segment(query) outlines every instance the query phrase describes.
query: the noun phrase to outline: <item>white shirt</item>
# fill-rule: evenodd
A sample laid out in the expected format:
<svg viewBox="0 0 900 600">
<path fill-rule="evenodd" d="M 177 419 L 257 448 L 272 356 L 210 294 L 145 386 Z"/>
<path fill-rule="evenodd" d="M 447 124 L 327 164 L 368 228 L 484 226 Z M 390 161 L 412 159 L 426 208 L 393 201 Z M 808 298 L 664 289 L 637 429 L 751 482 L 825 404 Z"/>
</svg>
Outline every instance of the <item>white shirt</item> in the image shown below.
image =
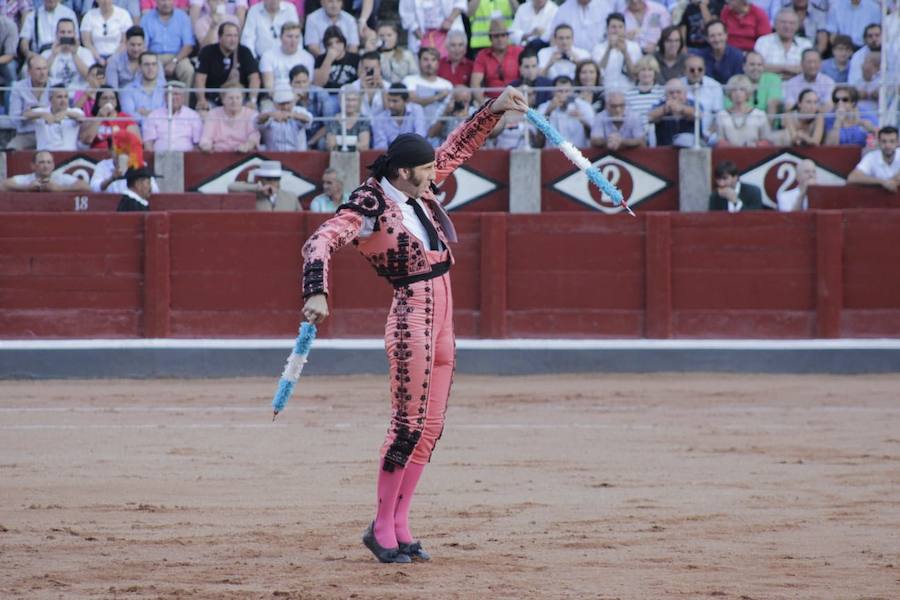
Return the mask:
<svg viewBox="0 0 900 600">
<path fill-rule="evenodd" d="M 263 54 L 259 64 L 261 73 L 274 73 L 274 84 L 283 83 L 289 83 L 289 74 L 291 69 L 298 64 L 306 67 L 311 77 L 314 72 L 314 59 L 312 55 L 300 46 L 293 55 L 285 54 L 280 44 L 278 47 L 269 49 Z"/>
<path fill-rule="evenodd" d="M 258 58 L 271 48 L 280 48 L 280 36 L 283 25 L 288 22 L 300 23 L 296 7 L 291 3 L 281 0 L 278 12 L 274 17 L 266 11 L 264 3 L 261 2 L 253 6 L 248 10 L 241 37 L 241 43 L 249 49 L 254 56 Z M 301 47 L 303 42 L 301 36 Z"/>
<path fill-rule="evenodd" d="M 738 180 L 734 189 L 735 198 L 735 202 L 727 201 L 726 205 L 729 213 L 736 213 L 740 212 L 743 206 L 743 203 L 739 196 L 741 186 L 741 182 Z"/>
<path fill-rule="evenodd" d="M 604 86 L 611 89 L 630 89 L 632 86 L 630 77 L 624 72 L 624 54 L 615 47 L 610 52 L 606 66 L 601 73 Z M 633 66 L 642 57 L 642 51 L 639 44 L 632 40 L 626 40 L 626 49 Z M 597 63 L 598 67 L 608 47 L 608 42 L 604 41 L 594 47 L 591 57 Z"/>
<path fill-rule="evenodd" d="M 362 82 L 360 78 L 350 83 L 343 85 L 341 89 L 355 91 L 360 93 L 360 115 L 368 117 L 378 114 L 384 109 L 383 98 L 383 93 L 373 93 L 370 101 L 368 92 L 364 91 L 362 87 Z M 388 90 L 390 86 L 389 82 L 382 80 L 382 90 Z"/>
<path fill-rule="evenodd" d="M 421 98 L 430 98 L 442 91 L 447 91 L 448 95 L 441 102 L 433 102 L 427 106 L 423 106 L 423 110 L 427 121 L 434 122 L 442 113 L 451 99 L 451 93 L 454 85 L 449 81 L 441 77 L 437 77 L 432 81 L 426 80 L 420 75 L 410 75 L 402 79 L 402 82 L 410 92 Z"/>
<path fill-rule="evenodd" d="M 421 241 L 425 249 L 438 250 L 429 247 L 428 235 L 426 229 L 417 216 L 413 207 L 407 204 L 408 196 L 396 188 L 388 181 L 386 177 L 383 177 L 380 182 L 384 192 L 396 202 L 401 210 L 403 225 L 409 232 Z M 422 207 L 427 217 L 430 212 L 429 208 L 423 203 L 421 199 L 414 200 Z"/>
<path fill-rule="evenodd" d="M 58 172 L 53 172 L 50 176 L 50 182 L 58 186 L 64 186 L 69 187 L 75 185 L 80 181 L 78 177 L 64 173 Z M 16 175 L 11 178 L 16 185 L 21 186 L 27 186 L 32 184 L 37 180 L 37 176 L 33 173 L 28 174 Z"/>
<path fill-rule="evenodd" d="M 812 47 L 812 42 L 807 38 L 796 36 L 788 50 L 786 51 L 777 33 L 771 33 L 762 36 L 755 41 L 754 50 L 762 56 L 766 65 L 782 65 L 800 66 L 803 51 Z"/>
<path fill-rule="evenodd" d="M 606 39 L 606 17 L 613 12 L 624 13 L 625 5 L 625 0 L 591 0 L 587 7 L 582 7 L 577 0 L 565 0 L 552 19 L 551 24 L 541 37 L 546 43 L 550 41 L 556 26 L 564 23 L 573 27 L 574 45 L 588 51 Z"/>
<path fill-rule="evenodd" d="M 61 122 L 49 124 L 42 118 L 38 117 L 34 120 L 36 141 L 36 150 L 63 151 L 77 151 L 78 132 L 81 124 L 74 119 L 68 117 Z M 35 111 L 44 114 L 51 114 L 48 108 Z M 83 116 L 85 114 L 79 109 L 68 109 Z"/>
<path fill-rule="evenodd" d="M 324 8 L 319 8 L 306 16 L 305 33 L 305 45 L 309 46 L 314 44 L 319 46 L 325 52 L 324 41 L 324 32 L 330 26 L 335 25 L 330 18 L 325 12 Z M 342 11 L 336 24 L 341 30 L 346 39 L 348 48 L 352 46 L 359 46 L 360 41 L 359 39 L 357 23 L 353 16 L 345 11 Z"/>
<path fill-rule="evenodd" d="M 866 58 L 871 51 L 867 46 L 863 46 L 853 54 L 849 62 L 848 79 L 847 83 L 855 86 L 860 84 L 863 80 L 862 68 Z M 882 57 L 884 58 L 886 54 L 882 53 Z"/>
<path fill-rule="evenodd" d="M 546 76 L 551 80 L 559 76 L 564 75 L 574 79 L 576 67 L 576 63 L 582 60 L 590 58 L 590 52 L 574 46 L 566 53 L 573 60 L 565 59 L 561 59 L 554 63 L 547 72 Z M 537 54 L 539 68 L 543 70 L 549 65 L 554 53 L 558 51 L 555 46 L 550 46 L 541 49 Z"/>
<path fill-rule="evenodd" d="M 782 212 L 789 212 L 793 211 L 800 194 L 800 186 L 784 191 L 779 190 L 776 195 L 778 210 Z M 804 194 L 799 210 L 808 210 L 808 197 Z"/>
<path fill-rule="evenodd" d="M 539 13 L 535 13 L 533 2 L 527 1 L 521 4 L 517 10 L 510 31 L 510 38 L 512 43 L 523 45 L 532 39 L 529 34 L 536 28 L 541 28 L 543 31 L 541 37 L 549 30 L 551 23 L 559 8 L 557 4 L 552 0 L 548 0 Z"/>
<path fill-rule="evenodd" d="M 860 162 L 855 168 L 867 176 L 885 180 L 893 178 L 900 172 L 900 153 L 895 149 L 891 164 L 885 163 L 881 149 L 876 149 L 865 154 Z"/>
<path fill-rule="evenodd" d="M 59 52 L 50 66 L 48 84 L 52 86 L 60 84 L 70 88 L 78 89 L 86 87 L 87 83 L 76 67 L 74 57 L 76 53 L 67 53 Z M 76 51 L 77 55 L 88 68 L 95 63 L 94 56 L 90 51 L 80 45 Z M 51 50 L 46 50 L 41 54 L 49 63 L 51 54 Z"/>
<path fill-rule="evenodd" d="M 125 194 L 128 189 L 126 180 L 124 177 L 117 179 L 110 183 L 106 190 L 101 189 L 102 182 L 113 175 L 115 171 L 115 168 L 112 157 L 101 161 L 95 165 L 93 173 L 90 180 L 90 187 L 92 191 L 119 194 Z M 159 188 L 155 177 L 151 179 L 151 188 L 153 193 L 159 193 Z"/>
<path fill-rule="evenodd" d="M 563 138 L 578 148 L 585 148 L 589 146 L 589 139 L 583 123 L 587 123 L 588 131 L 595 117 L 593 109 L 590 104 L 579 98 L 572 98 L 575 115 L 570 114 L 566 106 L 554 110 L 550 115 L 546 116 L 545 110 L 550 106 L 550 101 L 545 102 L 538 107 L 537 111 L 544 115 L 551 124 L 559 131 Z M 546 147 L 551 147 L 548 139 Z"/>
<path fill-rule="evenodd" d="M 724 96 L 722 86 L 715 80 L 708 76 L 704 76 L 700 84 L 696 90 L 692 84 L 688 82 L 686 77 L 682 77 L 681 80 L 686 87 L 687 93 L 687 98 L 699 104 L 701 111 L 701 121 L 705 134 L 710 133 L 715 114 L 724 109 Z"/>
<path fill-rule="evenodd" d="M 114 5 L 112 14 L 108 20 L 104 20 L 99 8 L 90 9 L 84 16 L 80 28 L 81 32 L 89 32 L 93 43 L 98 52 L 103 56 L 110 56 L 118 50 L 125 31 L 134 24 L 131 15 L 124 9 Z M 106 26 L 106 33 L 104 36 L 104 22 Z"/>
<path fill-rule="evenodd" d="M 76 24 L 76 37 L 80 37 L 77 26 L 78 20 L 73 10 L 61 3 L 51 13 L 47 12 L 42 2 L 40 2 L 37 17 L 38 27 L 35 33 L 35 18 L 34 11 L 30 11 L 25 15 L 19 39 L 26 39 L 37 42 L 37 46 L 32 42 L 32 50 L 37 51 L 40 46 L 50 46 L 56 40 L 56 29 L 58 21 L 65 18 L 70 19 Z M 34 39 L 37 32 L 37 39 Z"/>
</svg>

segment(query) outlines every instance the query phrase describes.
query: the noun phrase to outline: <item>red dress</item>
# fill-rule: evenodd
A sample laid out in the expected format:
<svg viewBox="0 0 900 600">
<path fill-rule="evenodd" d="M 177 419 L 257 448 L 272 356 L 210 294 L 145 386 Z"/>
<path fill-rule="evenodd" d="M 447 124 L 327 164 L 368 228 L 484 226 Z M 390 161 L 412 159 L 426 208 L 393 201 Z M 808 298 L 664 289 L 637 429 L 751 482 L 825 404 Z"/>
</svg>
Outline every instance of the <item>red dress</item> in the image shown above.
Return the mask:
<svg viewBox="0 0 900 600">
<path fill-rule="evenodd" d="M 100 123 L 97 134 L 91 144 L 90 148 L 106 149 L 111 147 L 113 133 L 115 128 L 126 129 L 131 126 L 137 127 L 137 123 L 134 121 L 132 116 L 123 112 L 119 112 L 117 116 L 124 120 L 105 120 Z"/>
</svg>

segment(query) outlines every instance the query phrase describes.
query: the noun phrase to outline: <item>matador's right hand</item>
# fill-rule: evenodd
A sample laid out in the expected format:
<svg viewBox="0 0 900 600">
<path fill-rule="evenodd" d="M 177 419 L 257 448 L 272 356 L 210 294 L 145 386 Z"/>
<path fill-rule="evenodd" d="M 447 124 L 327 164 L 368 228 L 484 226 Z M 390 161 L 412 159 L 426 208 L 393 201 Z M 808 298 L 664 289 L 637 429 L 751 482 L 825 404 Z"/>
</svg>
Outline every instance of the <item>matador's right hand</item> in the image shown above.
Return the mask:
<svg viewBox="0 0 900 600">
<path fill-rule="evenodd" d="M 303 315 L 306 320 L 313 324 L 318 324 L 325 320 L 329 313 L 327 298 L 324 294 L 315 294 L 308 298 L 302 310 Z"/>
</svg>

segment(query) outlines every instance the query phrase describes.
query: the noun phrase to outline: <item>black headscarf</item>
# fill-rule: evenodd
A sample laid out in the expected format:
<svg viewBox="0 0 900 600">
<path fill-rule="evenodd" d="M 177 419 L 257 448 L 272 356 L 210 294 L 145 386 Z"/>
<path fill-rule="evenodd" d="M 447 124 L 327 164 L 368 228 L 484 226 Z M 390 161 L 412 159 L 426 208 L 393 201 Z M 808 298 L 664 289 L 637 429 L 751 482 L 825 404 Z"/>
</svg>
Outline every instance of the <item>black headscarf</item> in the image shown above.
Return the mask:
<svg viewBox="0 0 900 600">
<path fill-rule="evenodd" d="M 410 168 L 429 163 L 435 160 L 434 150 L 430 143 L 422 136 L 412 133 L 404 133 L 396 137 L 384 154 L 380 156 L 367 168 L 372 172 L 372 176 L 378 179 L 387 176 L 390 168 Z"/>
</svg>

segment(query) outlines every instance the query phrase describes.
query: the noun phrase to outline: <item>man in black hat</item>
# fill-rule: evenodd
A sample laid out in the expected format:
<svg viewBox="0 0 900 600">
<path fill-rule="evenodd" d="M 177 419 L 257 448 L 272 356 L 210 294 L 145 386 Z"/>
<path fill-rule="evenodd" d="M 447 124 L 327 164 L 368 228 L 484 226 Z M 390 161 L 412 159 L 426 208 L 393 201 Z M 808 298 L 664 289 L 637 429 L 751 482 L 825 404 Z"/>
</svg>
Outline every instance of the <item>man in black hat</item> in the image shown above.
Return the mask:
<svg viewBox="0 0 900 600">
<path fill-rule="evenodd" d="M 348 201 L 308 239 L 304 247 L 303 294 L 306 302 L 302 312 L 307 320 L 317 324 L 328 316 L 327 292 L 329 268 L 333 254 L 351 241 L 395 291 L 386 326 L 385 339 L 391 376 L 392 416 L 388 433 L 381 450 L 376 517 L 362 539 L 365 545 L 382 563 L 404 563 L 431 558 L 410 533 L 408 519 L 411 500 L 420 477 L 442 432 L 455 358 L 449 271 L 454 259 L 449 244 L 458 240 L 448 215 L 435 197 L 438 183 L 447 177 L 482 145 L 506 110 L 523 112 L 529 108 L 520 91 L 508 86 L 500 96 L 487 102 L 452 133 L 436 152 L 425 138 L 413 133 L 400 134 L 370 168 L 371 176 L 355 190 Z"/>
<path fill-rule="evenodd" d="M 117 212 L 149 211 L 149 201 L 152 190 L 151 180 L 155 176 L 149 167 L 144 166 L 139 168 L 131 168 L 126 171 L 125 180 L 126 178 L 127 188 L 121 197 L 117 208 Z"/>
</svg>

